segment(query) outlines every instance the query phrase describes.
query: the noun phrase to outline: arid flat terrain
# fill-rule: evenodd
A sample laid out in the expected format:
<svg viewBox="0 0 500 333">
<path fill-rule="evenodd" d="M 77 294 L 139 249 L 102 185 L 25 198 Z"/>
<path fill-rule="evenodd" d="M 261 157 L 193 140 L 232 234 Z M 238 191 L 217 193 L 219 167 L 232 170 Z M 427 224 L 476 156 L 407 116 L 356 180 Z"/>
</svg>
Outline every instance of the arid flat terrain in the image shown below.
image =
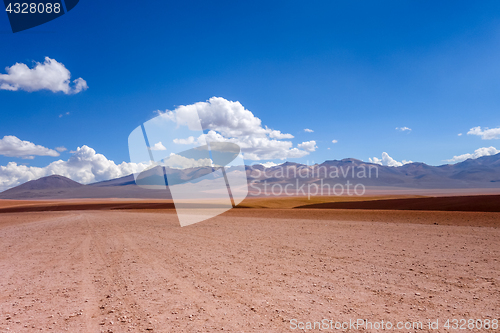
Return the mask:
<svg viewBox="0 0 500 333">
<path fill-rule="evenodd" d="M 238 208 L 261 208 L 284 209 L 296 208 L 305 209 L 344 209 L 397 210 L 442 211 L 495 212 L 500 212 L 500 196 L 497 191 L 495 194 L 456 195 L 421 195 L 414 194 L 392 195 L 387 194 L 366 196 L 290 196 L 248 197 L 236 207 Z M 80 199 L 52 200 L 0 200 L 0 213 L 56 211 L 87 210 L 142 210 L 175 209 L 172 199 L 137 199 L 109 198 L 107 199 Z"/>
<path fill-rule="evenodd" d="M 342 322 L 361 319 L 377 322 L 424 322 L 440 319 L 440 332 L 449 331 L 441 327 L 447 319 L 500 319 L 500 213 L 474 212 L 382 211 L 330 209 L 275 209 L 241 208 L 188 227 L 180 228 L 174 209 L 138 210 L 75 210 L 0 214 L 0 332 L 209 332 L 218 331 L 241 332 L 292 332 L 290 321 L 307 322 L 325 319 Z"/>
</svg>

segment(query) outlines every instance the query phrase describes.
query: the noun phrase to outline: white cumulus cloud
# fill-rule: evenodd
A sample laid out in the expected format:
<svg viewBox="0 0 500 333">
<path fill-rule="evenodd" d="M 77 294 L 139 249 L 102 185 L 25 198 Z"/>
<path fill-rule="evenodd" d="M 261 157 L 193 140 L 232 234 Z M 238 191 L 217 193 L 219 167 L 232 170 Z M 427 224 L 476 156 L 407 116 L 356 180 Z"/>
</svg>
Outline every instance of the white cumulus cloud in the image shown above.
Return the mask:
<svg viewBox="0 0 500 333">
<path fill-rule="evenodd" d="M 264 160 L 298 158 L 308 155 L 312 150 L 310 144 L 294 147 L 292 142 L 285 139 L 293 139 L 293 135 L 263 126 L 261 120 L 250 111 L 244 108 L 241 103 L 227 100 L 220 97 L 212 97 L 207 101 L 177 107 L 174 111 L 157 112 L 163 117 L 175 122 L 179 125 L 186 125 L 190 128 L 196 128 L 201 118 L 202 129 L 209 131 L 198 138 L 176 138 L 173 143 L 182 144 L 192 144 L 196 142 L 214 141 L 231 142 L 238 144 L 241 148 L 246 160 Z"/>
<path fill-rule="evenodd" d="M 18 185 L 28 181 L 55 174 L 64 176 L 84 184 L 117 178 L 134 173 L 140 172 L 148 166 L 145 164 L 140 164 L 123 162 L 119 164 L 107 159 L 104 155 L 96 153 L 94 149 L 84 145 L 78 148 L 70 158 L 66 161 L 61 160 L 55 161 L 44 167 L 36 167 L 23 165 L 19 165 L 13 161 L 4 166 L 0 166 L 0 189 L 1 191 Z"/>
<path fill-rule="evenodd" d="M 314 132 L 314 130 L 306 128 L 305 130 L 304 128 L 304 131 L 310 133 Z"/>
<path fill-rule="evenodd" d="M 30 92 L 41 90 L 49 90 L 53 92 L 62 92 L 66 94 L 76 94 L 89 88 L 86 81 L 80 78 L 70 81 L 71 75 L 70 71 L 62 64 L 46 56 L 44 63 L 38 63 L 31 69 L 25 64 L 21 63 L 17 63 L 10 67 L 6 67 L 7 74 L 0 74 L 0 90 L 12 90 L 10 91 L 24 90 Z"/>
<path fill-rule="evenodd" d="M 56 151 L 33 143 L 28 141 L 21 140 L 15 136 L 4 136 L 0 141 L 0 155 L 11 157 L 19 157 L 29 159 L 33 159 L 33 156 L 51 156 L 56 157 L 60 154 Z"/>
<path fill-rule="evenodd" d="M 163 145 L 161 141 L 155 144 L 151 147 L 150 148 L 151 150 L 156 151 L 163 151 L 168 149 Z"/>
<path fill-rule="evenodd" d="M 474 153 L 468 153 L 452 157 L 454 158 L 445 161 L 449 162 L 453 162 L 451 163 L 466 161 L 464 160 L 471 159 L 476 159 L 483 156 L 488 156 L 495 155 L 499 153 L 500 153 L 500 150 L 498 150 L 494 147 L 493 146 L 489 147 L 485 147 L 481 148 L 475 150 Z"/>
<path fill-rule="evenodd" d="M 186 139 L 179 139 L 177 138 L 172 141 L 176 144 L 180 144 L 187 145 L 192 144 L 196 142 L 196 139 L 192 136 L 191 136 Z"/>
<path fill-rule="evenodd" d="M 291 134 L 286 134 L 279 132 L 281 131 L 275 130 L 270 130 L 269 135 L 270 138 L 281 139 L 291 139 L 295 137 Z M 266 128 L 267 130 L 267 127 Z"/>
<path fill-rule="evenodd" d="M 271 161 L 263 163 L 259 163 L 266 168 L 269 168 L 280 165 L 278 164 L 277 164 Z"/>
<path fill-rule="evenodd" d="M 391 157 L 390 157 L 388 153 L 384 152 L 382 154 L 382 158 L 380 159 L 376 157 L 370 158 L 369 157 L 369 161 L 372 163 L 386 166 L 397 167 L 401 166 L 405 164 L 413 163 L 412 161 L 408 161 L 404 160 L 401 162 L 397 161 Z"/>
<path fill-rule="evenodd" d="M 497 139 L 500 138 L 500 127 L 498 128 L 484 128 L 484 131 L 480 126 L 476 126 L 478 127 L 471 128 L 467 134 L 472 135 L 481 136 L 482 139 L 485 140 Z"/>
<path fill-rule="evenodd" d="M 338 143 L 338 140 L 334 140 L 336 139 L 332 140 L 332 144 L 333 142 L 334 144 Z"/>
<path fill-rule="evenodd" d="M 316 142 L 315 140 L 311 140 L 311 141 L 304 142 L 300 144 L 298 144 L 298 147 L 305 150 L 306 151 L 310 152 L 314 152 L 318 147 L 316 146 Z"/>
<path fill-rule="evenodd" d="M 408 127 L 404 126 L 406 127 L 396 127 L 396 130 L 403 131 L 401 132 L 408 131 L 408 132 L 412 131 L 412 129 Z"/>
</svg>

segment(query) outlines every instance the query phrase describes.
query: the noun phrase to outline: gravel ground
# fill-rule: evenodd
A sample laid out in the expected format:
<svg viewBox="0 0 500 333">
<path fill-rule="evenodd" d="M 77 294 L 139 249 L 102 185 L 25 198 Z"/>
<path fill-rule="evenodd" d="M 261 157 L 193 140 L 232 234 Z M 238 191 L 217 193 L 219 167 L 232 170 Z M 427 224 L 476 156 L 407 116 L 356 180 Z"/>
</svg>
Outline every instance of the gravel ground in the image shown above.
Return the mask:
<svg viewBox="0 0 500 333">
<path fill-rule="evenodd" d="M 492 221 L 500 221 L 499 213 L 482 214 L 445 212 L 399 212 L 388 220 L 389 212 L 338 212 L 317 210 L 308 217 L 307 211 L 239 209 L 195 225 L 180 228 L 174 212 L 84 211 L 1 214 L 0 222 L 0 332 L 17 332 L 293 332 L 292 326 L 325 319 L 341 322 L 365 319 L 373 322 L 423 322 L 423 330 L 405 329 L 400 332 L 457 332 L 443 327 L 447 319 L 500 319 L 500 229 Z M 439 320 L 439 330 L 428 330 L 428 319 Z M 377 331 L 369 329 L 321 330 L 334 332 Z M 468 225 L 453 225 L 453 221 L 467 221 Z"/>
</svg>

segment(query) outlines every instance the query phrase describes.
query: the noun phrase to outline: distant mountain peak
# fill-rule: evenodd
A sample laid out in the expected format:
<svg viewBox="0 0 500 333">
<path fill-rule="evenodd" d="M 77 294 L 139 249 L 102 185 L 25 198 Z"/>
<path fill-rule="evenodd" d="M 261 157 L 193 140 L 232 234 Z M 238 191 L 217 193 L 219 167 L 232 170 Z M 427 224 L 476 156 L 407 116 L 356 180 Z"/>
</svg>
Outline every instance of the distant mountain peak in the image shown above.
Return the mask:
<svg viewBox="0 0 500 333">
<path fill-rule="evenodd" d="M 339 162 L 343 162 L 346 163 L 344 162 L 359 163 L 364 163 L 363 161 L 353 158 L 347 158 L 343 159 Z"/>
<path fill-rule="evenodd" d="M 5 191 L 2 193 L 6 193 L 9 191 L 27 191 L 34 190 L 57 189 L 62 189 L 73 188 L 85 186 L 81 184 L 66 177 L 59 175 L 52 175 L 44 177 L 38 179 L 29 181 L 14 188 Z"/>
<path fill-rule="evenodd" d="M 291 162 L 287 161 L 287 162 L 281 164 L 278 166 L 283 167 L 294 166 L 301 165 L 299 163 Z"/>
</svg>

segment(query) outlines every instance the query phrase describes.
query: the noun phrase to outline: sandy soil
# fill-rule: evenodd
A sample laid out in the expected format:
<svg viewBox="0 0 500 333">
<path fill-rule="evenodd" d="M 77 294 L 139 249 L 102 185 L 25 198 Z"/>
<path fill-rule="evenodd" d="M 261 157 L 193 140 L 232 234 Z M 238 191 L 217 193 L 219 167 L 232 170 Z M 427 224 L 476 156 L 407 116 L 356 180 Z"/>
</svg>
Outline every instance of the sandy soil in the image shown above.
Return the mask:
<svg viewBox="0 0 500 333">
<path fill-rule="evenodd" d="M 379 222 L 374 214 L 374 222 L 349 221 L 348 215 L 336 216 L 327 210 L 315 209 L 315 217 L 287 216 L 280 210 L 236 209 L 216 218 L 180 229 L 174 212 L 87 211 L 0 214 L 0 332 L 208 332 L 219 331 L 242 332 L 289 332 L 292 318 L 302 322 L 326 319 L 337 321 L 367 319 L 371 321 L 420 321 L 427 325 L 427 319 L 440 319 L 441 327 L 446 319 L 500 319 L 500 228 L 493 227 L 432 224 L 453 220 L 453 215 L 470 213 L 399 212 L 393 223 Z M 426 213 L 426 224 L 420 224 L 414 213 Z"/>
</svg>

